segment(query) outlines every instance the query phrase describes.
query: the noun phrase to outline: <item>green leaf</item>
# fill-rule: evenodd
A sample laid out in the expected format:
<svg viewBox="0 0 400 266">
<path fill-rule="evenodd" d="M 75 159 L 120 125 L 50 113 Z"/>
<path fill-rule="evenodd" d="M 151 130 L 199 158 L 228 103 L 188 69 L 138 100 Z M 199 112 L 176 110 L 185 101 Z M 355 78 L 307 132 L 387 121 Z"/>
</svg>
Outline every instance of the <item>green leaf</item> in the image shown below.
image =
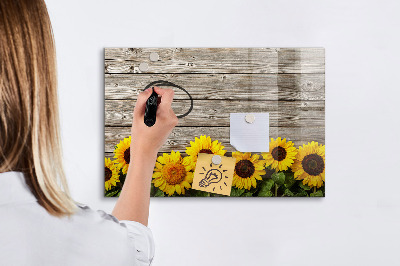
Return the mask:
<svg viewBox="0 0 400 266">
<path fill-rule="evenodd" d="M 258 193 L 258 197 L 273 197 L 273 193 L 270 191 L 261 191 Z"/>
<path fill-rule="evenodd" d="M 259 189 L 259 187 L 260 183 L 262 182 L 257 180 L 258 182 L 256 187 L 255 188 L 253 187 L 250 188 L 249 192 L 253 193 L 252 194 L 256 193 Z"/>
<path fill-rule="evenodd" d="M 294 196 L 294 193 L 288 189 L 285 189 L 283 196 L 292 197 Z"/>
<path fill-rule="evenodd" d="M 260 189 L 257 195 L 260 197 L 268 197 L 272 196 L 272 194 L 271 190 L 274 185 L 274 181 L 272 179 L 268 179 L 260 183 Z"/>
<path fill-rule="evenodd" d="M 279 186 L 284 184 L 285 182 L 285 174 L 281 172 L 275 172 L 272 176 L 271 175 L 272 179 L 275 183 L 275 184 L 279 185 Z"/>
<path fill-rule="evenodd" d="M 294 194 L 295 197 L 308 197 L 308 193 L 304 190 L 302 188 L 299 192 Z"/>
<path fill-rule="evenodd" d="M 252 197 L 253 195 L 253 193 L 251 192 L 246 192 L 242 194 L 241 197 Z"/>
<path fill-rule="evenodd" d="M 104 196 L 107 197 L 115 197 L 118 193 L 119 192 L 121 191 L 121 187 L 117 186 L 113 186 L 110 190 L 106 191 L 105 192 Z"/>
<path fill-rule="evenodd" d="M 240 197 L 245 191 L 245 189 L 239 189 L 235 187 L 232 187 L 230 196 L 233 197 Z"/>
<path fill-rule="evenodd" d="M 165 196 L 163 191 L 162 191 L 158 189 L 156 189 L 156 191 L 154 195 L 154 197 L 164 197 Z"/>
<path fill-rule="evenodd" d="M 210 193 L 208 192 L 197 190 L 192 190 L 191 195 L 194 197 L 210 197 Z"/>
<path fill-rule="evenodd" d="M 323 192 L 320 190 L 317 191 L 310 194 L 310 197 L 323 197 Z"/>
<path fill-rule="evenodd" d="M 122 188 L 125 182 L 126 176 L 126 174 L 122 174 L 122 169 L 120 172 L 119 179 L 120 181 L 119 186 Z"/>
<path fill-rule="evenodd" d="M 156 189 L 153 183 L 151 183 L 150 196 L 153 197 L 154 197 L 156 190 Z"/>
<path fill-rule="evenodd" d="M 301 180 L 299 183 L 299 188 L 300 186 L 303 190 L 307 191 L 311 190 L 311 187 L 307 186 L 309 185 L 304 185 Z"/>
<path fill-rule="evenodd" d="M 119 193 L 121 191 L 117 190 L 112 190 L 114 191 L 110 191 L 105 194 L 105 197 L 113 197 Z"/>
<path fill-rule="evenodd" d="M 285 187 L 287 188 L 291 188 L 296 182 L 296 180 L 294 178 L 294 173 L 290 172 L 286 172 L 285 175 L 286 179 L 285 177 Z"/>
<path fill-rule="evenodd" d="M 208 196 L 213 197 L 226 197 L 228 196 L 214 193 L 209 193 L 210 195 Z"/>
<path fill-rule="evenodd" d="M 261 184 L 261 189 L 259 190 L 271 190 L 274 185 L 274 181 L 271 179 L 270 179 L 263 181 Z"/>
</svg>

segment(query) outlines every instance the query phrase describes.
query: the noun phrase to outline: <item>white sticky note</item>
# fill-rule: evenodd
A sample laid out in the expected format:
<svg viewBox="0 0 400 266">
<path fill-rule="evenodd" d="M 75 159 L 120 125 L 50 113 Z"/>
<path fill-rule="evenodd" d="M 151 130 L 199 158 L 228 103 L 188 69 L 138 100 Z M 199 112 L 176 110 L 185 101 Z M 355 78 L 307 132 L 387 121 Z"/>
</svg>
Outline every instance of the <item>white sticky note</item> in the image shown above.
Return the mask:
<svg viewBox="0 0 400 266">
<path fill-rule="evenodd" d="M 230 144 L 237 150 L 243 152 L 269 152 L 269 113 L 230 113 Z M 249 120 L 249 116 L 245 116 L 250 114 L 251 114 L 253 119 Z"/>
</svg>

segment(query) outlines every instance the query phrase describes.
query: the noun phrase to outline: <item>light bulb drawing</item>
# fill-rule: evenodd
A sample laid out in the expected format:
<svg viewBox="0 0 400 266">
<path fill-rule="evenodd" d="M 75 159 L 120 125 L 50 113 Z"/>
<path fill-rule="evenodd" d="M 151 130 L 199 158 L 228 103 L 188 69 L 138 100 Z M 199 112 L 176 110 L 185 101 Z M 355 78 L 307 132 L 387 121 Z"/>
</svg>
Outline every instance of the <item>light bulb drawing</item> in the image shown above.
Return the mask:
<svg viewBox="0 0 400 266">
<path fill-rule="evenodd" d="M 204 166 L 201 168 L 205 171 L 200 173 L 201 174 L 206 176 L 204 178 L 200 180 L 199 185 L 200 187 L 204 187 L 205 188 L 211 185 L 212 184 L 217 184 L 215 185 L 214 186 L 213 191 L 215 191 L 215 188 L 219 185 L 220 190 L 222 190 L 222 184 L 223 185 L 227 186 L 226 182 L 221 180 L 223 180 L 223 178 L 230 178 L 223 173 L 227 171 L 227 170 L 220 168 L 224 165 L 221 164 L 215 167 L 214 168 L 212 162 L 210 165 L 211 168 L 207 170 Z"/>
</svg>

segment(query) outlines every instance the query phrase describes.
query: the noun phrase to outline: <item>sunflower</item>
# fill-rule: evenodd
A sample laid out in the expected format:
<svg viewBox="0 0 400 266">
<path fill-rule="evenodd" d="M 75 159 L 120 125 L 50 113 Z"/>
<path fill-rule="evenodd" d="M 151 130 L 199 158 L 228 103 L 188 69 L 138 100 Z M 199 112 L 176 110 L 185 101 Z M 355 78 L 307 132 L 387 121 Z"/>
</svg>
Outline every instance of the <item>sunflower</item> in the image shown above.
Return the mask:
<svg viewBox="0 0 400 266">
<path fill-rule="evenodd" d="M 248 152 L 244 153 L 238 152 L 233 152 L 232 157 L 236 158 L 236 163 L 235 168 L 232 185 L 240 189 L 244 188 L 249 190 L 253 186 L 255 189 L 256 185 L 256 180 L 262 180 L 262 175 L 266 174 L 264 165 L 266 161 L 262 160 L 259 160 L 260 155 L 256 154 L 250 155 L 252 154 Z"/>
<path fill-rule="evenodd" d="M 105 188 L 106 190 L 110 190 L 112 186 L 116 186 L 116 182 L 120 182 L 119 177 L 119 167 L 112 161 L 108 158 L 105 158 Z"/>
<path fill-rule="evenodd" d="M 187 189 L 191 188 L 190 182 L 191 184 L 193 181 L 193 172 L 190 171 L 194 169 L 193 168 L 189 157 L 182 157 L 179 151 L 176 152 L 172 151 L 171 154 L 163 153 L 163 155 L 158 157 L 156 163 L 153 175 L 153 180 L 154 186 L 158 188 L 166 193 L 170 196 L 172 196 L 176 190 L 177 194 L 185 194 L 185 188 Z"/>
<path fill-rule="evenodd" d="M 318 142 L 312 142 L 307 144 L 299 147 L 299 150 L 294 163 L 292 166 L 292 170 L 294 173 L 294 178 L 297 180 L 303 180 L 303 184 L 312 187 L 320 187 L 324 184 L 325 178 L 325 145 L 319 144 L 318 146 Z"/>
<path fill-rule="evenodd" d="M 114 151 L 115 155 L 114 157 L 119 166 L 122 170 L 123 174 L 126 174 L 128 170 L 130 161 L 130 150 L 131 140 L 131 136 L 127 137 L 120 141 L 120 142 L 116 147 Z"/>
<path fill-rule="evenodd" d="M 197 161 L 197 157 L 199 153 L 203 153 L 219 155 L 223 156 L 226 152 L 226 150 L 224 150 L 224 146 L 217 140 L 211 141 L 211 136 L 201 135 L 199 139 L 196 137 L 194 142 L 190 140 L 190 147 L 186 147 L 186 153 L 188 154 L 192 165 L 194 169 L 195 166 Z"/>
<path fill-rule="evenodd" d="M 293 142 L 290 141 L 286 142 L 286 138 L 282 140 L 279 136 L 275 141 L 272 137 L 269 147 L 269 153 L 261 153 L 266 162 L 266 166 L 270 166 L 277 171 L 284 171 L 288 169 L 293 163 L 295 159 L 297 153 L 297 149 L 293 146 Z"/>
</svg>

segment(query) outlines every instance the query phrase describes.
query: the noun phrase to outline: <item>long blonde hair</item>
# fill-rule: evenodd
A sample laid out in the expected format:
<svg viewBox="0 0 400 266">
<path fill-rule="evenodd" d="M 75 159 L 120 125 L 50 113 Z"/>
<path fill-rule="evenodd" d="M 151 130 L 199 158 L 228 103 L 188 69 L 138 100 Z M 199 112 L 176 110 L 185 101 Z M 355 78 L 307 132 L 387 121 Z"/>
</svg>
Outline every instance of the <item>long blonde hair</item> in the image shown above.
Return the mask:
<svg viewBox="0 0 400 266">
<path fill-rule="evenodd" d="M 15 171 L 23 172 L 28 185 L 40 204 L 52 215 L 60 216 L 73 214 L 76 206 L 70 196 L 64 173 L 62 161 L 62 149 L 60 140 L 55 49 L 53 34 L 51 24 L 44 0 L 0 0 L 0 172 Z"/>
</svg>

